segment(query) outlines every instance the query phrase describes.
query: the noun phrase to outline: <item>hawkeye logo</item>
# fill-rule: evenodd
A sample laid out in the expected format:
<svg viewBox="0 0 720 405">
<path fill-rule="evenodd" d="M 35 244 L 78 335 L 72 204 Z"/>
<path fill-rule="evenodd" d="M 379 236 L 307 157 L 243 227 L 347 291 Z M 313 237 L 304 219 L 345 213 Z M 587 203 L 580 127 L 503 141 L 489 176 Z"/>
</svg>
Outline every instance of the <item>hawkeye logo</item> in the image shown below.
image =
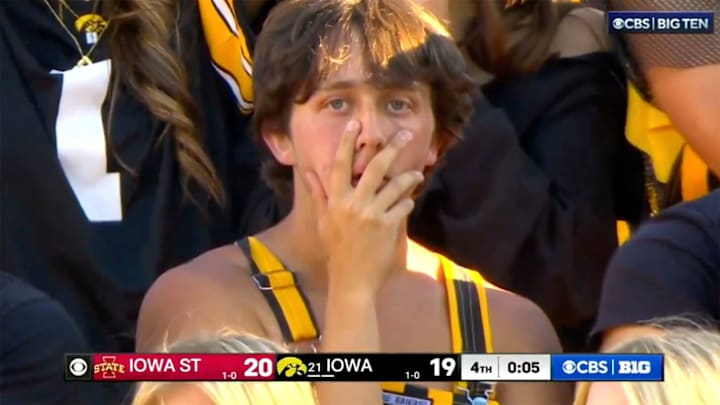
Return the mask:
<svg viewBox="0 0 720 405">
<path fill-rule="evenodd" d="M 125 373 L 125 365 L 116 362 L 116 356 L 102 356 L 103 363 L 95 364 L 93 368 L 94 375 L 102 374 L 102 379 L 113 379 L 117 378 L 117 373 L 121 374 Z"/>
<path fill-rule="evenodd" d="M 308 368 L 306 364 L 300 359 L 296 357 L 285 357 L 278 361 L 276 368 L 278 375 L 286 377 L 299 377 L 303 376 L 307 374 Z"/>
</svg>

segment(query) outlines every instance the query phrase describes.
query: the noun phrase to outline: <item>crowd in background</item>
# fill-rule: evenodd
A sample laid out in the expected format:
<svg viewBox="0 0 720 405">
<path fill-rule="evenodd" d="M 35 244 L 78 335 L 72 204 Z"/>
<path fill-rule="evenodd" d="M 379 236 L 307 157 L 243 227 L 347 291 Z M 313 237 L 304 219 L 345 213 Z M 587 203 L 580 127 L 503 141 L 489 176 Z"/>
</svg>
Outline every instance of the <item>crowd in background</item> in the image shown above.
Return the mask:
<svg viewBox="0 0 720 405">
<path fill-rule="evenodd" d="M 122 403 L 136 392 L 123 384 L 63 384 L 62 354 L 67 352 L 206 351 L 252 352 L 320 349 L 324 351 L 485 351 L 506 352 L 667 351 L 685 341 L 689 345 L 666 356 L 666 378 L 689 382 L 693 375 L 719 373 L 718 359 L 688 367 L 681 358 L 703 358 L 701 347 L 716 345 L 720 313 L 720 120 L 720 4 L 715 0 L 615 0 L 590 2 L 526 0 L 197 0 L 3 0 L 0 4 L 1 115 L 0 120 L 0 403 Z M 334 115 L 313 108 L 320 84 L 337 76 L 355 78 L 367 72 L 323 65 L 345 46 L 350 49 L 345 66 L 382 66 L 391 85 L 408 78 L 428 85 L 430 96 L 397 96 L 387 108 L 409 108 L 404 124 L 415 129 L 411 138 L 386 129 L 370 114 L 343 115 L 349 101 L 336 97 L 326 102 Z M 606 10 L 714 10 L 715 35 L 607 35 Z M 228 395 L 268 403 L 290 396 L 314 398 L 313 388 L 301 384 L 222 389 L 208 384 L 180 396 L 226 403 Z M 490 403 L 514 404 L 571 402 L 570 389 L 562 385 L 500 384 Z M 352 190 L 393 185 L 402 190 L 375 229 L 362 215 L 337 208 L 344 206 L 376 208 L 366 196 L 327 191 L 350 175 Z M 259 291 L 260 280 L 273 283 L 264 266 L 291 274 L 300 298 L 292 304 L 306 321 L 281 319 L 286 304 Z M 381 398 L 388 386 L 318 384 L 319 403 L 338 403 L 337 398 Z M 392 253 L 380 255 L 408 235 L 408 274 L 382 273 Z M 653 321 L 680 316 L 711 332 L 682 329 L 665 333 Z M 423 328 L 452 322 L 453 316 L 467 317 L 477 330 L 451 326 L 452 339 Z M 578 401 L 589 404 L 614 394 L 592 384 L 578 387 Z M 156 404 L 166 385 L 149 383 L 138 390 L 137 404 Z M 625 386 L 626 395 L 638 403 L 676 394 Z M 412 41 L 420 51 L 387 68 L 381 60 L 404 46 Z M 377 21 L 394 18 L 389 10 L 411 10 L 414 18 L 398 19 L 391 30 Z M 450 344 L 456 334 L 482 337 L 476 346 Z M 693 386 L 702 400 L 720 397 L 698 379 Z M 259 337 L 211 335 L 225 326 Z M 353 151 L 345 173 L 331 158 L 342 162 L 343 145 Z M 346 92 L 358 98 L 377 95 L 362 85 Z M 402 306 L 402 297 L 420 297 L 419 305 Z M 419 30 L 433 34 L 426 44 L 417 40 Z M 347 271 L 325 272 L 327 262 Z M 459 316 L 447 311 L 457 299 Z M 363 29 L 364 43 L 351 34 Z M 363 263 L 374 270 L 351 271 Z"/>
</svg>

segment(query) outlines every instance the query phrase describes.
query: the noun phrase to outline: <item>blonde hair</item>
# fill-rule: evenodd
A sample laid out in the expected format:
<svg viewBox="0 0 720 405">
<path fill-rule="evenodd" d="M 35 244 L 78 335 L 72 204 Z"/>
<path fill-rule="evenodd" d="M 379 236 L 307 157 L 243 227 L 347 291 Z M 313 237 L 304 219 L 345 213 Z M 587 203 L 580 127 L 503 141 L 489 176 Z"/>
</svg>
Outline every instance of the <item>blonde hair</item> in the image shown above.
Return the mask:
<svg viewBox="0 0 720 405">
<path fill-rule="evenodd" d="M 664 353 L 664 382 L 621 382 L 620 383 L 630 405 L 651 405 L 702 404 L 712 405 L 720 404 L 720 336 L 717 331 L 686 327 L 668 329 L 661 334 L 645 336 L 621 343 L 606 352 L 613 353 Z M 591 382 L 580 382 L 577 387 L 575 405 L 582 405 L 586 404 Z"/>
<path fill-rule="evenodd" d="M 313 389 L 310 383 L 306 382 L 142 382 L 139 386 L 131 405 L 166 405 L 162 395 L 174 387 L 193 385 L 201 390 L 217 405 L 229 405 L 276 404 L 295 403 L 305 405 L 313 405 L 317 403 Z M 283 348 L 268 340 L 260 337 L 244 334 L 238 334 L 226 331 L 217 336 L 191 339 L 179 342 L 169 347 L 165 347 L 163 351 L 167 353 L 277 353 L 286 352 Z"/>
</svg>

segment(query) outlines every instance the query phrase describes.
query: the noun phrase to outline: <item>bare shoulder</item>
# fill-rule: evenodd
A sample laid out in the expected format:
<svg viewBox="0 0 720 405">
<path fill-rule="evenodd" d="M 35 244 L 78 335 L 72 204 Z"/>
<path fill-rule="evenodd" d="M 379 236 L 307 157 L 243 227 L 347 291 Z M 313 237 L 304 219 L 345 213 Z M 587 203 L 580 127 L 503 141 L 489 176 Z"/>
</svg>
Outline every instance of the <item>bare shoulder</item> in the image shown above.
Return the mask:
<svg viewBox="0 0 720 405">
<path fill-rule="evenodd" d="M 147 293 L 141 306 L 137 330 L 137 351 L 156 351 L 164 345 L 185 337 L 205 333 L 215 333 L 222 329 L 229 328 L 261 335 L 262 329 L 254 314 L 253 307 L 254 291 L 247 262 L 241 250 L 233 245 L 227 245 L 207 252 L 188 262 L 166 272 L 157 279 Z"/>
<path fill-rule="evenodd" d="M 562 351 L 559 340 L 548 318 L 540 308 L 529 300 L 505 290 L 489 284 L 486 289 L 488 298 L 494 352 L 500 353 L 558 353 Z M 497 388 L 497 395 L 500 402 L 504 404 L 533 404 L 544 405 L 567 404 L 572 403 L 572 384 L 528 382 L 524 383 L 498 383 Z"/>
<path fill-rule="evenodd" d="M 492 344 L 495 352 L 514 352 L 518 353 L 529 352 L 561 352 L 562 350 L 559 340 L 550 321 L 544 312 L 532 301 L 499 287 L 483 279 L 488 302 Z M 482 275 L 481 270 L 458 266 L 463 271 L 476 273 Z M 421 251 L 425 248 L 415 246 L 412 251 Z M 412 260 L 408 259 L 409 265 Z"/>
<path fill-rule="evenodd" d="M 605 13 L 599 10 L 588 7 L 582 7 L 571 10 L 559 23 L 555 37 L 551 48 L 553 52 L 559 52 L 561 57 L 575 57 L 595 52 L 604 51 L 608 51 L 610 47 L 609 37 L 606 32 L 606 26 Z"/>
<path fill-rule="evenodd" d="M 486 287 L 488 300 L 489 312 L 493 338 L 493 346 L 496 352 L 541 352 L 549 353 L 562 351 L 559 340 L 550 321 L 543 311 L 530 300 L 491 284 L 487 282 Z"/>
</svg>

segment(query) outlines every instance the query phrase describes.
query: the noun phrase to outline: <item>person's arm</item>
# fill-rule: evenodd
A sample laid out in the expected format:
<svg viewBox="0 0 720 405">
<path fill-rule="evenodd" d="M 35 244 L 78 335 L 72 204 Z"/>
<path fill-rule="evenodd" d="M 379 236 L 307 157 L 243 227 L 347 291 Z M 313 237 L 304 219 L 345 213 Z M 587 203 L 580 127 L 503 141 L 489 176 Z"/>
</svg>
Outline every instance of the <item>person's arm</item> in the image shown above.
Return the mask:
<svg viewBox="0 0 720 405">
<path fill-rule="evenodd" d="M 201 256 L 193 261 L 166 272 L 156 280 L 143 299 L 138 320 L 136 336 L 136 352 L 158 352 L 175 342 L 184 338 L 206 333 L 213 335 L 226 328 L 263 337 L 268 337 L 260 321 L 243 301 L 242 287 L 234 296 L 237 300 L 228 297 L 226 288 L 221 278 L 199 277 L 198 273 L 207 269 L 215 270 L 228 264 Z M 239 268 L 233 268 L 239 275 L 250 270 Z M 247 282 L 249 288 L 254 288 L 248 275 Z"/>
<path fill-rule="evenodd" d="M 506 291 L 489 288 L 487 292 L 490 311 L 490 320 L 493 333 L 493 339 L 494 351 L 500 353 L 561 353 L 562 349 L 557 336 L 550 322 L 541 309 L 528 300 Z M 530 382 L 520 383 L 508 383 L 502 382 L 497 385 L 497 401 L 504 405 L 521 405 L 526 404 L 543 405 L 569 404 L 572 399 L 572 385 L 564 383 Z"/>
<path fill-rule="evenodd" d="M 670 34 L 633 34 L 625 36 L 632 57 L 636 62 L 649 86 L 653 102 L 664 112 L 693 149 L 716 175 L 720 174 L 720 98 L 716 96 L 720 91 L 720 32 L 717 28 L 720 23 L 720 4 L 715 0 L 695 0 L 690 2 L 683 0 L 610 0 L 609 5 L 610 10 L 621 11 L 690 11 L 707 10 L 715 12 L 715 33 L 686 35 Z"/>
<path fill-rule="evenodd" d="M 381 350 L 378 323 L 378 314 L 375 294 L 351 293 L 334 288 L 329 291 L 326 315 L 326 328 L 324 332 L 321 350 L 328 353 L 378 352 Z M 318 405 L 328 405 L 342 403 L 363 405 L 382 404 L 382 389 L 380 384 L 376 382 L 365 382 L 363 383 L 331 383 L 317 384 Z"/>
<path fill-rule="evenodd" d="M 448 152 L 445 165 L 433 177 L 418 201 L 410 223 L 411 236 L 468 267 L 477 268 L 492 282 L 531 299 L 543 309 L 556 327 L 574 327 L 593 318 L 596 308 L 603 271 L 616 245 L 614 194 L 615 150 L 623 140 L 624 88 L 618 85 L 608 71 L 599 83 L 582 73 L 568 83 L 562 93 L 547 101 L 548 108 L 526 127 L 517 128 L 504 111 L 480 100 L 462 141 Z M 525 103 L 528 98 L 548 97 L 536 83 L 537 89 L 524 89 L 515 102 Z"/>
<path fill-rule="evenodd" d="M 668 67 L 651 67 L 646 70 L 646 76 L 656 103 L 660 109 L 666 112 L 671 121 L 692 148 L 716 175 L 720 176 L 720 112 L 720 81 L 720 63 L 683 69 Z M 718 52 L 720 55 L 720 37 L 718 41 Z"/>
<path fill-rule="evenodd" d="M 406 239 L 404 224 L 413 207 L 410 192 L 422 182 L 422 175 L 414 170 L 394 175 L 382 189 L 378 191 L 393 162 L 403 147 L 412 141 L 412 134 L 406 130 L 399 131 L 367 165 L 356 188 L 351 183 L 356 140 L 362 130 L 360 121 L 352 120 L 347 125 L 339 145 L 327 185 L 323 185 L 316 173 L 307 172 L 305 186 L 310 188 L 313 199 L 313 206 L 318 216 L 318 229 L 323 251 L 327 256 L 328 280 L 328 299 L 326 311 L 326 329 L 321 348 L 322 352 L 379 352 L 381 348 L 378 320 L 377 296 L 388 274 L 399 267 L 406 268 L 404 246 Z M 382 388 L 378 382 L 353 383 L 316 383 L 316 391 L 320 405 L 339 403 L 365 405 L 382 403 Z"/>
<path fill-rule="evenodd" d="M 14 281 L 0 290 L 0 373 L 0 402 L 10 404 L 42 403 L 47 404 L 83 403 L 90 401 L 88 387 L 78 384 L 64 382 L 64 353 L 87 352 L 89 349 L 74 322 L 60 304 L 25 284 L 18 281 Z M 2 274 L 3 282 L 10 277 Z"/>
<path fill-rule="evenodd" d="M 716 192 L 701 200 L 668 209 L 657 218 L 643 226 L 627 244 L 620 248 L 611 261 L 604 283 L 600 308 L 593 334 L 602 338 L 602 347 L 607 348 L 627 339 L 653 332 L 653 328 L 645 323 L 657 318 L 684 316 L 701 320 L 716 317 L 720 306 L 720 284 L 718 270 L 720 266 L 720 224 L 719 219 L 711 217 L 691 207 L 703 204 L 717 216 L 720 203 L 720 192 Z"/>
</svg>

